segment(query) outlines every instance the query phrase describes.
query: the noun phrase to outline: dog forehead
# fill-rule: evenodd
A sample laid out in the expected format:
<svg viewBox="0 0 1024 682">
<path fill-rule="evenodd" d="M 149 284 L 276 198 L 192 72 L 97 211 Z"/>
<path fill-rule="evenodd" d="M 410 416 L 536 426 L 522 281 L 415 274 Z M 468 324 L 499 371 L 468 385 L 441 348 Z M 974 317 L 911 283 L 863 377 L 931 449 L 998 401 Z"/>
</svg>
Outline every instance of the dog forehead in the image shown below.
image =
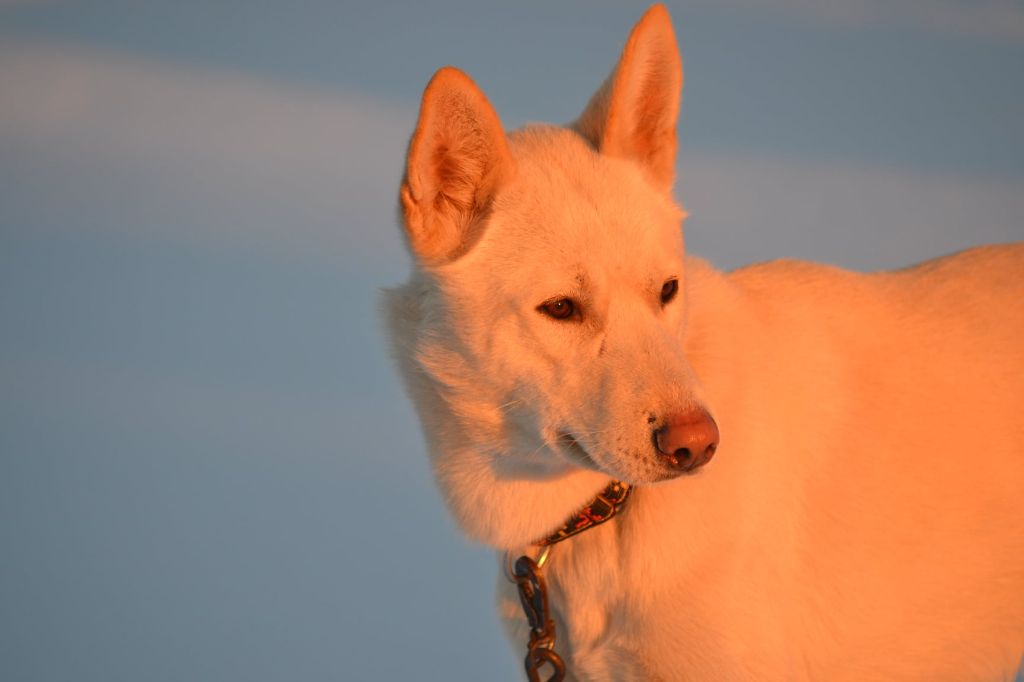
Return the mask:
<svg viewBox="0 0 1024 682">
<path fill-rule="evenodd" d="M 516 178 L 495 206 L 491 246 L 504 252 L 497 255 L 507 258 L 520 254 L 524 260 L 553 257 L 568 261 L 647 267 L 652 259 L 681 257 L 682 244 L 680 226 L 684 213 L 669 196 L 653 187 L 634 163 L 600 154 L 576 133 L 566 129 L 544 126 L 531 126 L 510 135 L 510 147 L 517 164 Z"/>
</svg>

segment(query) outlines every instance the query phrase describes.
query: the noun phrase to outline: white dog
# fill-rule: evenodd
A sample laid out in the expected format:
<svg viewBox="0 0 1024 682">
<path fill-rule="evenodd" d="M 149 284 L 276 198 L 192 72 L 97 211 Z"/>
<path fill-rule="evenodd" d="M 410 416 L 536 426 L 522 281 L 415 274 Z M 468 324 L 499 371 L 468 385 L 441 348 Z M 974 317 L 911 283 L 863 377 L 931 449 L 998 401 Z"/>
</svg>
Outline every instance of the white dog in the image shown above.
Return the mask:
<svg viewBox="0 0 1024 682">
<path fill-rule="evenodd" d="M 553 545 L 542 571 L 568 680 L 1011 680 L 1024 652 L 1024 245 L 982 247 L 894 272 L 860 274 L 805 262 L 777 261 L 725 273 L 684 252 L 681 224 L 685 214 L 672 198 L 682 68 L 668 12 L 656 5 L 637 23 L 611 76 L 569 128 L 534 125 L 506 134 L 485 96 L 465 74 L 446 66 L 427 85 L 401 191 L 405 233 L 416 263 L 408 283 L 384 294 L 395 353 L 427 440 L 437 481 L 456 520 L 470 537 L 501 550 L 537 557 L 536 544 L 569 528 L 613 481 L 632 492 L 613 519 Z M 498 606 L 518 649 L 525 650 L 529 629 L 513 584 L 502 578 Z"/>
</svg>

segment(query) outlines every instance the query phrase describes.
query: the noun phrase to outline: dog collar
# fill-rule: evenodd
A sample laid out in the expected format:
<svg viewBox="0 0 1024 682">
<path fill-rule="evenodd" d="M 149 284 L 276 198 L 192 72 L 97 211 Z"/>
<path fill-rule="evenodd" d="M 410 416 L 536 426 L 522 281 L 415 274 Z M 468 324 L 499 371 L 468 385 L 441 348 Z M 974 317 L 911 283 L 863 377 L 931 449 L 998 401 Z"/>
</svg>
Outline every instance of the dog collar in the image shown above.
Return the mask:
<svg viewBox="0 0 1024 682">
<path fill-rule="evenodd" d="M 631 485 L 618 481 L 613 481 L 586 506 L 567 520 L 564 524 L 553 533 L 534 544 L 546 547 L 560 542 L 607 521 L 615 516 L 625 504 L 631 491 Z"/>
</svg>

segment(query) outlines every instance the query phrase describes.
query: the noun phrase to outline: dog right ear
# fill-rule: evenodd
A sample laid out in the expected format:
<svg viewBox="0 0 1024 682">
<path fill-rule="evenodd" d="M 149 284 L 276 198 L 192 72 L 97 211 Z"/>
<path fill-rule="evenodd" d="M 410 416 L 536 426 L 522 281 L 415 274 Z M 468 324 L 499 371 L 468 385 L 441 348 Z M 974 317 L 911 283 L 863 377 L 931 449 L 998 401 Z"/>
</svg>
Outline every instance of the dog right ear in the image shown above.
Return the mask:
<svg viewBox="0 0 1024 682">
<path fill-rule="evenodd" d="M 436 265 L 453 260 L 465 252 L 478 238 L 482 221 L 490 211 L 498 188 L 514 173 L 514 165 L 499 118 L 483 93 L 467 75 L 454 67 L 444 67 L 435 74 L 424 91 L 418 123 L 409 145 L 406 172 L 401 186 L 400 197 L 409 249 L 426 265 Z"/>
</svg>

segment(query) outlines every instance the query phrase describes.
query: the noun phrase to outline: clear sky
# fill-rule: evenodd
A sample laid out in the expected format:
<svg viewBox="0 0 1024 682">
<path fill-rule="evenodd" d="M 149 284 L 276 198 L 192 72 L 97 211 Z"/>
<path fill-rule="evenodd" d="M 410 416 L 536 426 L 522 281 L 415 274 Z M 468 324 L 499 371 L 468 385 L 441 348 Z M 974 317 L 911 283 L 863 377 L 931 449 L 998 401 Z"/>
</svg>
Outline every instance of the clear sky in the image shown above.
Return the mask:
<svg viewBox="0 0 1024 682">
<path fill-rule="evenodd" d="M 40 2 L 0 0 L 0 605 L 0 680 L 517 680 L 520 655 L 507 648 L 491 609 L 495 558 L 459 537 L 432 486 L 417 425 L 390 367 L 375 309 L 376 289 L 402 280 L 408 265 L 395 220 L 397 184 L 421 89 L 435 69 L 450 62 L 468 71 L 491 97 L 506 125 L 572 119 L 607 73 L 644 4 L 606 1 L 544 3 L 416 2 Z M 677 195 L 689 210 L 688 245 L 724 268 L 785 255 L 865 269 L 899 266 L 978 242 L 1024 240 L 1024 6 L 1016 0 L 703 0 L 670 4 L 686 68 Z"/>
</svg>

